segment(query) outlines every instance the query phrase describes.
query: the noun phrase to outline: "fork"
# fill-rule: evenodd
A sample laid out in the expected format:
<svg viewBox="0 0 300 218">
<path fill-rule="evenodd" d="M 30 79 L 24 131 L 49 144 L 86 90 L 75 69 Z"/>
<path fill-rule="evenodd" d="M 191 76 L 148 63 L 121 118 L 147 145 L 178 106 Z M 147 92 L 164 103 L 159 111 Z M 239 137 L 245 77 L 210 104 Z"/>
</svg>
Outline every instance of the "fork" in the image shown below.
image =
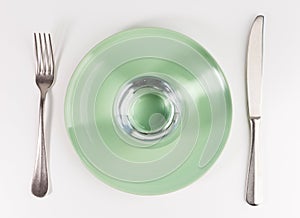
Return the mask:
<svg viewBox="0 0 300 218">
<path fill-rule="evenodd" d="M 35 77 L 36 83 L 40 91 L 39 118 L 39 124 L 38 141 L 37 154 L 32 182 L 31 190 L 33 194 L 38 197 L 44 197 L 48 190 L 48 177 L 47 162 L 46 147 L 45 136 L 44 113 L 44 107 L 47 93 L 49 89 L 53 84 L 54 78 L 54 63 L 53 52 L 50 34 L 40 33 L 34 33 L 34 46 L 36 61 L 36 68 Z"/>
</svg>

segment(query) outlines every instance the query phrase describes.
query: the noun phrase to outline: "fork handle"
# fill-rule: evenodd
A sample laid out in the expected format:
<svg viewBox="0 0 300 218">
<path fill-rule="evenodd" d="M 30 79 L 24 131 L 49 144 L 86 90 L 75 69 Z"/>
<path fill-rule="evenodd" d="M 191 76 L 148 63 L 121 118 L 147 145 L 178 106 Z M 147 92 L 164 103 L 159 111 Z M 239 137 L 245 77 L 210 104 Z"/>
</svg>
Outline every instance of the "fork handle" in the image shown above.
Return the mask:
<svg viewBox="0 0 300 218">
<path fill-rule="evenodd" d="M 38 197 L 44 197 L 46 194 L 48 190 L 48 179 L 47 162 L 46 153 L 44 123 L 44 107 L 46 98 L 46 94 L 45 92 L 41 92 L 40 98 L 39 119 L 39 124 L 38 141 L 37 154 L 32 182 L 31 190 L 33 194 L 34 195 Z"/>
<path fill-rule="evenodd" d="M 250 143 L 249 163 L 247 176 L 246 187 L 246 201 L 251 205 L 255 206 L 259 205 L 262 201 L 262 180 L 261 176 L 260 155 L 261 155 L 260 148 L 259 138 L 260 126 L 260 118 L 250 118 L 250 135 L 251 133 L 250 140 L 251 145 Z"/>
</svg>

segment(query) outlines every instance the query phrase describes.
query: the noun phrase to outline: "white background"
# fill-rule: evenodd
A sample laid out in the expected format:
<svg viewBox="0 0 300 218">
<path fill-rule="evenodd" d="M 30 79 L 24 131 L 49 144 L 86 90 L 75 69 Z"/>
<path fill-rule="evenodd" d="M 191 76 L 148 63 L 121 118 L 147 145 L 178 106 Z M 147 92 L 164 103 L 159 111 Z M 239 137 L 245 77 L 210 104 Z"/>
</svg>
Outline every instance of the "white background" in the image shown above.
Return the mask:
<svg viewBox="0 0 300 218">
<path fill-rule="evenodd" d="M 0 1 L 0 76 L 0 176 L 0 218 L 71 217 L 129 217 L 133 218 L 186 217 L 287 217 L 292 218 L 300 217 L 299 200 L 300 132 L 300 74 L 299 70 L 300 56 L 300 6 L 297 0 L 274 1 L 270 0 L 254 0 L 250 1 L 232 0 L 223 1 L 209 0 L 204 1 L 180 0 L 138 0 L 110 1 L 92 0 L 76 1 L 52 0 Z M 68 82 L 76 66 L 85 53 L 98 42 L 115 33 L 129 28 L 151 26 L 170 28 L 183 33 L 198 41 L 213 55 L 224 71 L 231 89 L 233 102 L 233 121 L 231 134 L 222 155 L 207 174 L 189 187 L 167 195 L 147 197 L 137 196 L 114 190 L 95 178 L 81 163 L 71 144 L 64 126 L 64 98 Z M 264 202 L 258 207 L 248 206 L 244 200 L 244 189 L 249 143 L 245 90 L 245 59 L 247 40 L 250 26 L 256 15 L 261 13 L 265 15 L 265 58 L 263 96 L 262 141 L 264 172 Z M 52 191 L 46 198 L 38 199 L 31 195 L 30 186 L 36 152 L 39 93 L 34 81 L 33 31 L 46 31 L 52 33 L 58 68 L 57 73 L 57 81 L 50 94 L 52 118 L 48 124 L 50 128 L 50 166 L 52 185 Z"/>
</svg>

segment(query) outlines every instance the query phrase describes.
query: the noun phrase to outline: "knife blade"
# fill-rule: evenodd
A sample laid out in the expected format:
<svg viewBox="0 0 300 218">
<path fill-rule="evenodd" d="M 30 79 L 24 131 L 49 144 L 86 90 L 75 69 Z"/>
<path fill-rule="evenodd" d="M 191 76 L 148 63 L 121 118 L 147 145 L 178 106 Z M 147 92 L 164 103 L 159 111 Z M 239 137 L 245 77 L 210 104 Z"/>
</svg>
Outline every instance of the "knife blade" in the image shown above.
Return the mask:
<svg viewBox="0 0 300 218">
<path fill-rule="evenodd" d="M 247 62 L 247 82 L 248 100 L 248 104 L 249 114 L 250 118 L 257 118 L 261 116 L 261 91 L 262 79 L 263 57 L 263 39 L 264 17 L 261 15 L 256 17 L 252 26 L 250 33 L 248 45 Z"/>
<path fill-rule="evenodd" d="M 246 200 L 249 204 L 254 206 L 259 205 L 262 201 L 262 183 L 260 161 L 260 155 L 261 155 L 259 142 L 261 111 L 261 99 L 262 85 L 263 63 L 263 48 L 264 16 L 260 15 L 255 18 L 255 19 L 252 25 L 249 37 L 247 55 L 247 69 L 246 67 L 247 85 L 248 108 L 250 127 L 250 144 L 249 161 L 247 177 L 246 188 Z"/>
</svg>

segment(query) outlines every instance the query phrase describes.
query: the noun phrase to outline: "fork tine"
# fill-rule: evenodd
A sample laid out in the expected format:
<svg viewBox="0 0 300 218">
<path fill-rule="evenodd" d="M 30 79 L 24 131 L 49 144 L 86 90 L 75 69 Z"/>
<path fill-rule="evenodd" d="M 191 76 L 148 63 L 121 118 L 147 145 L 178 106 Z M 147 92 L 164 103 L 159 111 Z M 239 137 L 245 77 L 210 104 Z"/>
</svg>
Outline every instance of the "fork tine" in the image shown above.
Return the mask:
<svg viewBox="0 0 300 218">
<path fill-rule="evenodd" d="M 46 39 L 46 35 L 47 34 L 43 33 L 44 47 L 44 54 L 45 58 L 44 56 L 45 64 L 45 74 L 46 74 L 50 71 L 50 67 L 49 64 L 50 66 L 49 60 L 48 45 Z"/>
<path fill-rule="evenodd" d="M 36 35 L 38 34 L 34 33 L 34 47 L 36 59 L 36 75 L 40 70 L 40 61 L 38 53 L 37 37 Z"/>
<path fill-rule="evenodd" d="M 40 49 L 40 62 L 41 60 L 40 67 L 40 73 L 45 74 L 46 68 L 45 64 L 44 51 L 44 47 L 45 45 L 43 46 L 41 35 L 41 33 L 39 33 L 39 41 L 40 47 L 39 45 Z"/>
<path fill-rule="evenodd" d="M 50 56 L 50 63 L 49 61 L 50 65 L 49 63 L 50 67 L 50 74 L 54 74 L 54 67 L 55 69 L 54 62 L 54 58 L 52 45 L 51 38 L 50 34 L 48 32 L 49 47 L 50 53 L 49 58 Z"/>
</svg>

